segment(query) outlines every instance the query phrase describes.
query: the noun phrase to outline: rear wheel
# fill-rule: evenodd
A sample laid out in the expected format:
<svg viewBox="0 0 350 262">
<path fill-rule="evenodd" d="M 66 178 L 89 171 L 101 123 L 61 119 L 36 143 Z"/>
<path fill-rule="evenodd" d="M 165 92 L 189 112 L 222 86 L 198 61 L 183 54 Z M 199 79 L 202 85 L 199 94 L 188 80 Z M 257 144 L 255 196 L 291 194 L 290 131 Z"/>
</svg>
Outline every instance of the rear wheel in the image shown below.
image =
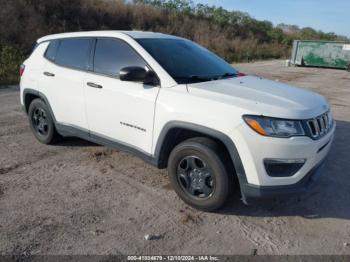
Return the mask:
<svg viewBox="0 0 350 262">
<path fill-rule="evenodd" d="M 350 63 L 347 67 L 347 71 L 350 72 Z"/>
<path fill-rule="evenodd" d="M 213 211 L 221 207 L 225 202 L 228 197 L 232 187 L 230 181 L 227 171 L 220 155 L 219 146 L 213 140 L 206 138 L 194 138 L 186 141 L 178 145 L 171 153 L 168 163 L 168 172 L 171 183 L 176 192 L 183 201 L 192 206 L 198 209 L 206 211 Z"/>
<path fill-rule="evenodd" d="M 59 135 L 56 130 L 54 124 L 52 117 L 48 108 L 46 104 L 40 99 L 34 99 L 31 103 L 28 111 L 29 123 L 33 133 L 37 140 L 44 144 L 51 144 L 55 143 L 59 139 Z"/>
</svg>

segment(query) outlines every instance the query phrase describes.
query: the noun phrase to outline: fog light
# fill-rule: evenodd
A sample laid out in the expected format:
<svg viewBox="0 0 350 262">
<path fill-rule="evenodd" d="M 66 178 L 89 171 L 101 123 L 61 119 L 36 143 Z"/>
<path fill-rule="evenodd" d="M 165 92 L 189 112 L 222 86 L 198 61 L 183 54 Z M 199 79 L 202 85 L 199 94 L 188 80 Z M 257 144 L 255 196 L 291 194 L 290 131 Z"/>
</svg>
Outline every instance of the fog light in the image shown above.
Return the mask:
<svg viewBox="0 0 350 262">
<path fill-rule="evenodd" d="M 265 168 L 268 175 L 272 177 L 290 177 L 292 176 L 300 170 L 305 163 L 307 161 L 304 159 L 265 159 L 264 162 Z"/>
</svg>

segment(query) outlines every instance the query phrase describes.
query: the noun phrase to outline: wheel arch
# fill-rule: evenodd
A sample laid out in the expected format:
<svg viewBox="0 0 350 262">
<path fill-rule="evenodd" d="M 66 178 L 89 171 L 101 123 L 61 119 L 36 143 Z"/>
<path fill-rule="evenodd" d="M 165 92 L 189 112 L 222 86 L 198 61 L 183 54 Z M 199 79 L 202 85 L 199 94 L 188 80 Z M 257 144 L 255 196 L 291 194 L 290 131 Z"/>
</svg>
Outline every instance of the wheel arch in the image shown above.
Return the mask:
<svg viewBox="0 0 350 262">
<path fill-rule="evenodd" d="M 225 134 L 217 130 L 203 126 L 191 123 L 178 121 L 171 121 L 166 124 L 163 128 L 158 138 L 157 143 L 155 149 L 155 157 L 159 168 L 167 168 L 167 161 L 172 150 L 176 145 L 187 139 L 200 136 L 207 137 L 219 142 L 224 148 L 226 150 L 231 161 L 240 184 L 247 183 L 246 175 L 240 156 L 236 147 L 233 141 Z"/>
<path fill-rule="evenodd" d="M 50 113 L 53 118 L 55 123 L 57 123 L 56 122 L 52 109 L 48 100 L 46 96 L 42 93 L 40 91 L 28 88 L 27 88 L 23 90 L 23 95 L 24 109 L 27 114 L 28 114 L 29 107 L 31 103 L 34 99 L 39 98 L 43 100 L 44 102 L 48 107 L 50 111 Z"/>
</svg>

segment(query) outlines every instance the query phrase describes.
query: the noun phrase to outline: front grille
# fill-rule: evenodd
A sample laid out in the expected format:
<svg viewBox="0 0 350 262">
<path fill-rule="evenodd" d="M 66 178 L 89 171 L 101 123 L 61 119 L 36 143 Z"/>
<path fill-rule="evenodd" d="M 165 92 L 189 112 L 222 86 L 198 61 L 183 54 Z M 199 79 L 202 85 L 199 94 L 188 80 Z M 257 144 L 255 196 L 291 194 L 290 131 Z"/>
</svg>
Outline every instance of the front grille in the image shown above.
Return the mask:
<svg viewBox="0 0 350 262">
<path fill-rule="evenodd" d="M 333 120 L 330 112 L 327 112 L 313 119 L 307 120 L 306 123 L 309 130 L 310 134 L 313 139 L 317 139 L 327 134 L 331 129 L 333 125 Z"/>
</svg>

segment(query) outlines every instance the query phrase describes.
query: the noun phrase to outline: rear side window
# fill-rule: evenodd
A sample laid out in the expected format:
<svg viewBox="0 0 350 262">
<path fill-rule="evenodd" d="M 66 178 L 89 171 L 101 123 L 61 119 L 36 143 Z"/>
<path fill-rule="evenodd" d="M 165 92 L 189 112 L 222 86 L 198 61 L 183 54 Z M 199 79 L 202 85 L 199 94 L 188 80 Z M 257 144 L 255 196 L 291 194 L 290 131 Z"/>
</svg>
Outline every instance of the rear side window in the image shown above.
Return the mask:
<svg viewBox="0 0 350 262">
<path fill-rule="evenodd" d="M 146 65 L 145 61 L 137 54 L 135 50 L 131 48 L 128 44 L 121 40 L 115 39 L 98 39 L 96 45 L 94 60 L 94 72 L 106 75 L 113 76 L 118 76 L 121 69 L 130 66 L 134 66 L 145 67 Z"/>
<path fill-rule="evenodd" d="M 84 38 L 80 39 L 76 38 L 77 39 L 64 39 L 60 40 L 60 42 L 57 53 L 55 57 L 55 63 L 67 67 L 78 69 L 87 69 L 90 55 L 90 52 L 93 40 Z"/>
<path fill-rule="evenodd" d="M 48 60 L 53 61 L 54 61 L 56 56 L 59 44 L 59 40 L 53 40 L 55 41 L 51 41 L 46 51 L 45 56 Z"/>
</svg>

